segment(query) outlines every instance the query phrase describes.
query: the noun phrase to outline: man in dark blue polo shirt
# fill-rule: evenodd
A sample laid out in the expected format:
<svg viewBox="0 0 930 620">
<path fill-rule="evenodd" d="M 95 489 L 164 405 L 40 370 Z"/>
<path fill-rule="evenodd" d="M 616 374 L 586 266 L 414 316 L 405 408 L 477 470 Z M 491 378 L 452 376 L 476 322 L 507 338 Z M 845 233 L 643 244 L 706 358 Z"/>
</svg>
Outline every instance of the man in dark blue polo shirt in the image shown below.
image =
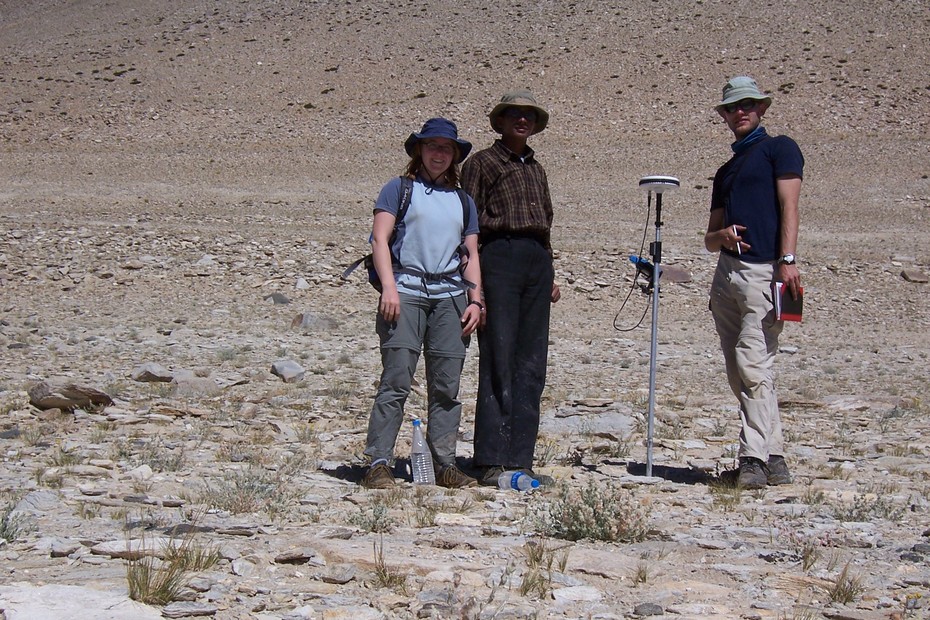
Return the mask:
<svg viewBox="0 0 930 620">
<path fill-rule="evenodd" d="M 720 253 L 710 293 L 710 306 L 724 354 L 729 385 L 739 400 L 742 430 L 740 435 L 738 485 L 749 490 L 789 483 L 791 478 L 784 456 L 783 435 L 774 382 L 773 365 L 783 323 L 775 319 L 773 300 L 773 282 L 784 282 L 788 294 L 796 296 L 800 289 L 800 276 L 796 262 L 799 215 L 798 207 L 804 162 L 799 146 L 788 136 L 770 137 L 760 122 L 771 103 L 771 97 L 762 93 L 753 78 L 741 76 L 730 80 L 723 88 L 723 99 L 715 108 L 737 140 L 732 145 L 733 157 L 718 170 L 714 178 L 710 216 L 705 241 L 707 250 Z"/>
</svg>

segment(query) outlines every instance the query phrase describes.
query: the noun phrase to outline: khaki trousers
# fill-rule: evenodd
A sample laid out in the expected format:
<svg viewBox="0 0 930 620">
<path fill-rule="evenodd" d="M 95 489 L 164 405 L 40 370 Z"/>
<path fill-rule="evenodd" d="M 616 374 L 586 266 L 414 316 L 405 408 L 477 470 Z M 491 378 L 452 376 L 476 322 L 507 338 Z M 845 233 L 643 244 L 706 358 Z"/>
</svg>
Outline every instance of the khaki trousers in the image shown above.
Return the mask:
<svg viewBox="0 0 930 620">
<path fill-rule="evenodd" d="M 775 268 L 772 263 L 747 263 L 721 252 L 710 291 L 710 305 L 724 356 L 728 381 L 732 391 L 739 398 L 742 427 L 740 438 L 739 457 L 756 457 L 765 463 L 771 455 L 783 455 L 783 433 L 774 382 L 774 360 L 783 323 L 775 320 L 772 289 Z"/>
</svg>

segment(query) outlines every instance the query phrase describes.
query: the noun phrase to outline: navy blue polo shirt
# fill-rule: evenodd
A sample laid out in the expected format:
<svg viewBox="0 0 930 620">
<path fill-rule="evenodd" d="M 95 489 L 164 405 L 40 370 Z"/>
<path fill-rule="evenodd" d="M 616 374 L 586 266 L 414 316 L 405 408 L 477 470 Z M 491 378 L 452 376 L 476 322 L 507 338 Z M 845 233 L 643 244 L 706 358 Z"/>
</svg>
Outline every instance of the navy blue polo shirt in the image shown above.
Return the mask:
<svg viewBox="0 0 930 620">
<path fill-rule="evenodd" d="M 777 260 L 782 254 L 779 235 L 781 220 L 781 212 L 776 191 L 776 179 L 788 175 L 803 176 L 804 158 L 796 142 L 787 136 L 765 137 L 744 151 L 735 155 L 717 171 L 713 184 L 711 210 L 725 209 L 725 226 L 743 225 L 747 229 L 741 233 L 743 240 L 752 247 L 738 256 L 741 260 L 758 263 Z M 724 247 L 721 251 L 737 256 Z"/>
</svg>

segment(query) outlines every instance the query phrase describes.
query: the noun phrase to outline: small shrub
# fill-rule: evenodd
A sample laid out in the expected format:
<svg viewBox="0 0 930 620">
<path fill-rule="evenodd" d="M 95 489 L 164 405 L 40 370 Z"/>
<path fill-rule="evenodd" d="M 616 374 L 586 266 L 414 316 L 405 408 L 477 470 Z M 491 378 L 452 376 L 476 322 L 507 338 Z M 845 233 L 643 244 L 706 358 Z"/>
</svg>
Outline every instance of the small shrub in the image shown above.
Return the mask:
<svg viewBox="0 0 930 620">
<path fill-rule="evenodd" d="M 383 549 L 384 547 L 382 535 L 379 546 L 378 541 L 373 541 L 373 545 L 375 569 L 374 571 L 376 584 L 380 587 L 386 587 L 397 591 L 407 597 L 406 580 L 406 575 L 394 571 L 387 566 L 384 560 Z"/>
<path fill-rule="evenodd" d="M 815 506 L 824 504 L 826 501 L 826 495 L 822 490 L 813 488 L 812 486 L 808 486 L 804 491 L 800 499 L 801 502 L 809 506 Z"/>
<path fill-rule="evenodd" d="M 534 594 L 540 599 L 544 599 L 548 598 L 551 588 L 551 575 L 544 575 L 538 568 L 530 568 L 524 572 L 520 587 L 520 594 L 525 597 Z"/>
<path fill-rule="evenodd" d="M 544 531 L 554 537 L 573 541 L 589 539 L 613 542 L 637 542 L 645 539 L 648 529 L 647 524 L 650 512 L 648 508 L 641 504 L 630 492 L 608 483 L 604 486 L 598 486 L 592 479 L 585 487 L 579 488 L 563 485 L 556 501 L 543 504 L 539 510 L 540 524 Z"/>
<path fill-rule="evenodd" d="M 65 468 L 80 464 L 82 461 L 82 457 L 70 450 L 67 450 L 59 446 L 53 454 L 49 456 L 48 461 L 49 465 L 56 467 Z"/>
<path fill-rule="evenodd" d="M 138 455 L 132 461 L 134 465 L 148 464 L 154 472 L 173 472 L 181 470 L 185 463 L 185 458 L 182 450 L 175 450 L 166 446 L 161 439 L 157 438 L 143 444 Z"/>
<path fill-rule="evenodd" d="M 314 423 L 303 423 L 296 426 L 297 440 L 303 444 L 310 444 L 318 448 L 321 444 L 320 432 Z"/>
<path fill-rule="evenodd" d="M 371 505 L 367 511 L 362 511 L 349 518 L 350 523 L 368 532 L 380 533 L 392 531 L 396 521 L 389 515 L 387 506 L 381 502 L 376 502 Z"/>
<path fill-rule="evenodd" d="M 640 561 L 637 565 L 632 577 L 632 581 L 634 585 L 646 584 L 649 577 L 649 565 L 644 561 Z"/>
<path fill-rule="evenodd" d="M 152 556 L 144 556 L 138 559 L 127 561 L 127 579 L 129 598 L 150 605 L 165 605 L 179 599 L 186 584 L 186 573 L 181 565 L 177 563 L 164 563 Z"/>
<path fill-rule="evenodd" d="M 538 568 L 542 567 L 551 572 L 554 564 L 560 572 L 564 572 L 567 566 L 569 552 L 570 546 L 554 547 L 548 545 L 546 541 L 528 541 L 524 546 L 524 552 L 526 556 L 527 565 L 532 568 Z"/>
<path fill-rule="evenodd" d="M 89 439 L 91 444 L 103 444 L 108 439 L 110 434 L 115 430 L 116 426 L 113 422 L 105 421 L 107 422 L 97 422 L 91 432 Z"/>
<path fill-rule="evenodd" d="M 84 501 L 86 502 L 79 502 L 76 514 L 82 519 L 87 520 L 94 519 L 100 516 L 101 512 L 100 505 Z"/>
<path fill-rule="evenodd" d="M 742 490 L 736 486 L 725 481 L 711 482 L 708 486 L 712 496 L 712 502 L 713 506 L 725 512 L 730 512 L 740 505 L 742 496 Z"/>
<path fill-rule="evenodd" d="M 661 422 L 656 425 L 655 434 L 656 438 L 661 439 L 667 439 L 680 440 L 685 438 L 687 430 L 681 422 L 677 421 L 670 422 Z"/>
<path fill-rule="evenodd" d="M 536 461 L 540 467 L 544 467 L 558 460 L 561 449 L 561 444 L 553 439 L 547 438 L 541 438 L 537 441 L 536 448 Z"/>
<path fill-rule="evenodd" d="M 357 386 L 346 380 L 338 378 L 333 378 L 330 383 L 323 391 L 323 395 L 335 400 L 342 409 L 347 408 L 348 402 L 357 392 Z M 413 397 L 416 392 L 411 392 L 410 396 Z"/>
<path fill-rule="evenodd" d="M 842 504 L 833 507 L 834 516 L 837 520 L 845 522 L 869 522 L 874 518 L 882 518 L 896 522 L 901 520 L 905 513 L 905 509 L 896 505 L 891 501 L 882 496 L 870 496 L 858 493 L 854 498 L 852 505 Z"/>
<path fill-rule="evenodd" d="M 233 347 L 226 347 L 219 349 L 216 353 L 217 359 L 220 363 L 228 361 L 233 361 L 239 356 L 240 352 L 237 348 Z"/>
<path fill-rule="evenodd" d="M 133 468 L 142 465 L 147 465 L 157 472 L 178 471 L 183 469 L 185 463 L 184 448 L 169 448 L 159 436 L 149 440 L 131 437 L 119 437 L 110 444 L 108 451 L 110 458 L 115 461 L 127 461 Z"/>
<path fill-rule="evenodd" d="M 0 538 L 9 543 L 13 542 L 30 532 L 32 528 L 26 515 L 21 513 L 14 513 L 15 504 L 9 502 L 0 512 Z"/>
<path fill-rule="evenodd" d="M 43 440 L 51 431 L 46 425 L 38 424 L 32 424 L 26 426 L 20 430 L 19 438 L 26 446 L 37 446 L 43 442 Z"/>
<path fill-rule="evenodd" d="M 632 453 L 633 449 L 637 444 L 635 439 L 630 435 L 629 435 L 615 442 L 611 443 L 608 454 L 611 458 L 620 459 L 627 459 Z"/>
<path fill-rule="evenodd" d="M 828 595 L 831 601 L 845 604 L 849 604 L 855 600 L 863 593 L 865 589 L 863 585 L 861 576 L 853 576 L 849 574 L 849 563 L 847 563 L 828 589 Z"/>
<path fill-rule="evenodd" d="M 524 572 L 520 587 L 520 592 L 522 596 L 536 595 L 539 599 L 547 599 L 550 595 L 552 589 L 553 575 L 553 566 L 556 565 L 559 571 L 564 571 L 567 564 L 568 554 L 568 547 L 550 547 L 545 540 L 539 541 L 531 540 L 524 545 L 523 549 L 528 570 Z M 555 555 L 560 551 L 558 561 Z"/>
<path fill-rule="evenodd" d="M 436 517 L 438 513 L 438 508 L 435 506 L 422 505 L 424 506 L 415 506 L 415 520 L 417 527 L 421 528 L 434 526 Z"/>
<path fill-rule="evenodd" d="M 226 475 L 223 479 L 207 484 L 201 498 L 201 502 L 215 508 L 226 510 L 234 514 L 239 514 L 272 509 L 277 513 L 281 513 L 283 507 L 291 502 L 296 495 L 289 478 L 285 476 L 278 476 L 261 469 L 250 467 Z"/>
<path fill-rule="evenodd" d="M 823 614 L 817 608 L 807 605 L 796 605 L 792 610 L 791 616 L 784 614 L 780 614 L 779 620 L 818 620 L 823 618 Z"/>
<path fill-rule="evenodd" d="M 163 560 L 150 555 L 144 555 L 136 559 L 127 560 L 127 581 L 130 599 L 152 605 L 165 605 L 173 601 L 179 600 L 186 585 L 189 573 L 210 568 L 219 560 L 220 555 L 215 547 L 195 544 L 194 537 L 195 528 L 190 528 L 189 533 L 177 543 L 173 538 L 164 551 Z"/>
<path fill-rule="evenodd" d="M 444 504 L 442 509 L 460 514 L 465 514 L 471 510 L 475 505 L 474 499 L 469 495 L 464 495 L 457 504 Z M 455 491 L 451 489 L 448 491 Z"/>
<path fill-rule="evenodd" d="M 834 544 L 829 534 L 825 534 L 820 537 L 814 536 L 804 536 L 789 529 L 787 536 L 789 545 L 793 550 L 801 565 L 802 569 L 806 572 L 813 568 L 816 563 L 823 555 L 823 548 Z"/>
</svg>

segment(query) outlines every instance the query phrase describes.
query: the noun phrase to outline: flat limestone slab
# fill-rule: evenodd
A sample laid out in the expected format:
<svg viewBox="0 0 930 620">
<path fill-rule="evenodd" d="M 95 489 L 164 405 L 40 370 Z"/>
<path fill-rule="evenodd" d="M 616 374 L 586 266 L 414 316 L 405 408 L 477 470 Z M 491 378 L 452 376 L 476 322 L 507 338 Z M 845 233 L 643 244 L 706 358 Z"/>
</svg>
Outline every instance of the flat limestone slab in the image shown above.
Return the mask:
<svg viewBox="0 0 930 620">
<path fill-rule="evenodd" d="M 78 586 L 56 585 L 33 586 L 28 584 L 16 584 L 0 587 L 0 609 L 5 615 L 6 620 L 158 620 L 162 618 L 160 610 L 133 601 L 124 594 L 96 590 Z"/>
</svg>

